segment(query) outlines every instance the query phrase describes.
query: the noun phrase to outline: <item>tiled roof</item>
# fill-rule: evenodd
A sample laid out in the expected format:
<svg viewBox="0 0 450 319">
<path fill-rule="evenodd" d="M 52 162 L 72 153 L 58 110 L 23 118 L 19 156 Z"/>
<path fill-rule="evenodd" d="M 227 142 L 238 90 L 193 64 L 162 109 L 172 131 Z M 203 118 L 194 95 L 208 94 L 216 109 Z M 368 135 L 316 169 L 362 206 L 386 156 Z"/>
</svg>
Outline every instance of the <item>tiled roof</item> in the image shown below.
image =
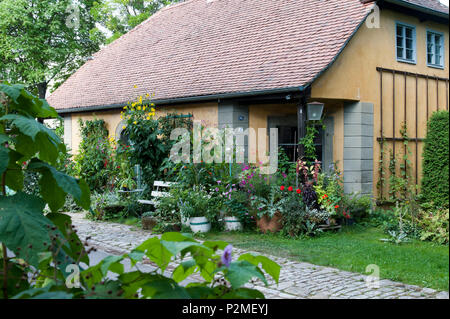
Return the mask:
<svg viewBox="0 0 450 319">
<path fill-rule="evenodd" d="M 433 10 L 444 13 L 449 13 L 449 8 L 441 3 L 440 1 L 436 0 L 401 0 L 405 2 L 406 2 Z"/>
<path fill-rule="evenodd" d="M 154 93 L 156 100 L 240 92 L 247 92 L 304 86 L 309 83 L 330 64 L 371 9 L 373 3 L 363 3 L 359 0 L 189 0 L 161 10 L 128 33 L 96 53 L 93 60 L 89 60 L 48 98 L 49 104 L 58 109 L 67 109 L 124 103 L 146 93 Z"/>
</svg>

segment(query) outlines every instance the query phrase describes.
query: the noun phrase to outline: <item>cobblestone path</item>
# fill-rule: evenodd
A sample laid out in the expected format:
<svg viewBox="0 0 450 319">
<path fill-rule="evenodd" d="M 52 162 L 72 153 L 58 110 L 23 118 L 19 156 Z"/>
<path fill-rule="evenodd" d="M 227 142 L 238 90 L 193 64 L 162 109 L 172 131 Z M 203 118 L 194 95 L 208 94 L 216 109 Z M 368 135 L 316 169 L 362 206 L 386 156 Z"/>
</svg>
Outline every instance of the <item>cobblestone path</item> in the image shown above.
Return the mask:
<svg viewBox="0 0 450 319">
<path fill-rule="evenodd" d="M 260 280 L 246 285 L 250 288 L 258 288 L 267 298 L 288 299 L 370 299 L 449 299 L 448 292 L 437 291 L 433 289 L 420 287 L 386 280 L 380 280 L 379 288 L 369 288 L 366 283 L 366 275 L 344 271 L 333 268 L 315 265 L 307 263 L 294 261 L 283 258 L 266 255 L 282 266 L 278 285 L 271 280 L 266 287 Z M 90 236 L 89 244 L 99 250 L 112 254 L 122 254 L 128 252 L 148 238 L 154 236 L 151 232 L 142 230 L 131 226 L 116 223 L 96 222 L 85 219 L 83 213 L 72 213 L 71 217 L 81 239 Z M 239 255 L 248 251 L 233 248 L 233 260 Z M 169 272 L 177 264 L 171 264 L 168 269 Z M 197 280 L 201 277 L 192 277 Z"/>
</svg>

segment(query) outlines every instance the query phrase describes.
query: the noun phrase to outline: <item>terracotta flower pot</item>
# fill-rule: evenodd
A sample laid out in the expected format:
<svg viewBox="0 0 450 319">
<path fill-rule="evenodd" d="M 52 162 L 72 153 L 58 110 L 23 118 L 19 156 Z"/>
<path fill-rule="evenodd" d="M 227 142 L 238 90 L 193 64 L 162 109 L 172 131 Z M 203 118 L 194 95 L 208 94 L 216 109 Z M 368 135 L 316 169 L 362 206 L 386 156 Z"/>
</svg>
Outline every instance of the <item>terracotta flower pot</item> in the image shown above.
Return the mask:
<svg viewBox="0 0 450 319">
<path fill-rule="evenodd" d="M 149 230 L 153 229 L 153 228 L 157 223 L 157 219 L 151 216 L 146 216 L 141 218 L 142 228 L 145 230 Z"/>
<path fill-rule="evenodd" d="M 259 219 L 257 219 L 257 225 L 258 229 L 264 233 L 268 232 L 269 231 L 273 233 L 278 232 L 282 229 L 282 215 L 278 212 L 271 218 L 266 215 Z"/>
</svg>

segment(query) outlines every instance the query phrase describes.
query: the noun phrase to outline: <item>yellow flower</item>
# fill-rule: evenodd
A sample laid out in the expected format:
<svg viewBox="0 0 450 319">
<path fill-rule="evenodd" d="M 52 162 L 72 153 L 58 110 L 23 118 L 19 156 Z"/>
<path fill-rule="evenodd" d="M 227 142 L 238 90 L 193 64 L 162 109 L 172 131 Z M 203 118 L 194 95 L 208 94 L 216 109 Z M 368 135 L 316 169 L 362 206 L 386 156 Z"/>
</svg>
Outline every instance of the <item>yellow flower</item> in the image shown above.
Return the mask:
<svg viewBox="0 0 450 319">
<path fill-rule="evenodd" d="M 134 88 L 137 88 L 137 85 L 134 85 Z"/>
<path fill-rule="evenodd" d="M 146 97 L 149 97 L 149 94 L 147 92 Z"/>
<path fill-rule="evenodd" d="M 139 106 L 138 105 L 137 110 L 141 110 L 141 106 Z"/>
<path fill-rule="evenodd" d="M 125 129 L 126 127 L 127 126 L 122 126 L 122 129 Z"/>
<path fill-rule="evenodd" d="M 142 100 L 143 100 L 141 95 L 139 98 L 139 103 L 142 104 Z"/>
<path fill-rule="evenodd" d="M 155 112 L 155 109 L 153 108 L 150 109 L 152 110 L 150 111 Z"/>
<path fill-rule="evenodd" d="M 122 109 L 126 110 L 127 108 L 127 106 L 126 106 Z"/>
<path fill-rule="evenodd" d="M 155 106 L 155 104 L 153 103 L 151 103 L 151 106 Z"/>
<path fill-rule="evenodd" d="M 136 103 L 132 103 L 132 107 L 135 107 L 136 105 Z"/>
<path fill-rule="evenodd" d="M 132 123 L 136 125 L 138 123 L 135 121 Z"/>
<path fill-rule="evenodd" d="M 145 111 L 146 110 L 146 106 L 143 106 L 143 110 Z"/>
</svg>

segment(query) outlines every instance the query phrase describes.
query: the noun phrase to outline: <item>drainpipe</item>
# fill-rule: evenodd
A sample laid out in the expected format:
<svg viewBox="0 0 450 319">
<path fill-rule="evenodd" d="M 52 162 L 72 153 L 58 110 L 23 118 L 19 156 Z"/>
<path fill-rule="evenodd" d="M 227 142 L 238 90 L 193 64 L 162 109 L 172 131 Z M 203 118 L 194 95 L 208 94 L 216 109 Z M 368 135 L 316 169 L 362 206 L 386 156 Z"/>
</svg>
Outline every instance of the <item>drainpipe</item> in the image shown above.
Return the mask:
<svg viewBox="0 0 450 319">
<path fill-rule="evenodd" d="M 306 108 L 307 100 L 310 95 L 311 91 L 310 90 L 310 85 L 304 92 L 300 98 L 297 106 L 298 134 L 298 141 L 305 137 L 306 133 Z M 298 158 L 302 158 L 304 155 L 304 146 L 300 144 L 298 144 Z"/>
</svg>

